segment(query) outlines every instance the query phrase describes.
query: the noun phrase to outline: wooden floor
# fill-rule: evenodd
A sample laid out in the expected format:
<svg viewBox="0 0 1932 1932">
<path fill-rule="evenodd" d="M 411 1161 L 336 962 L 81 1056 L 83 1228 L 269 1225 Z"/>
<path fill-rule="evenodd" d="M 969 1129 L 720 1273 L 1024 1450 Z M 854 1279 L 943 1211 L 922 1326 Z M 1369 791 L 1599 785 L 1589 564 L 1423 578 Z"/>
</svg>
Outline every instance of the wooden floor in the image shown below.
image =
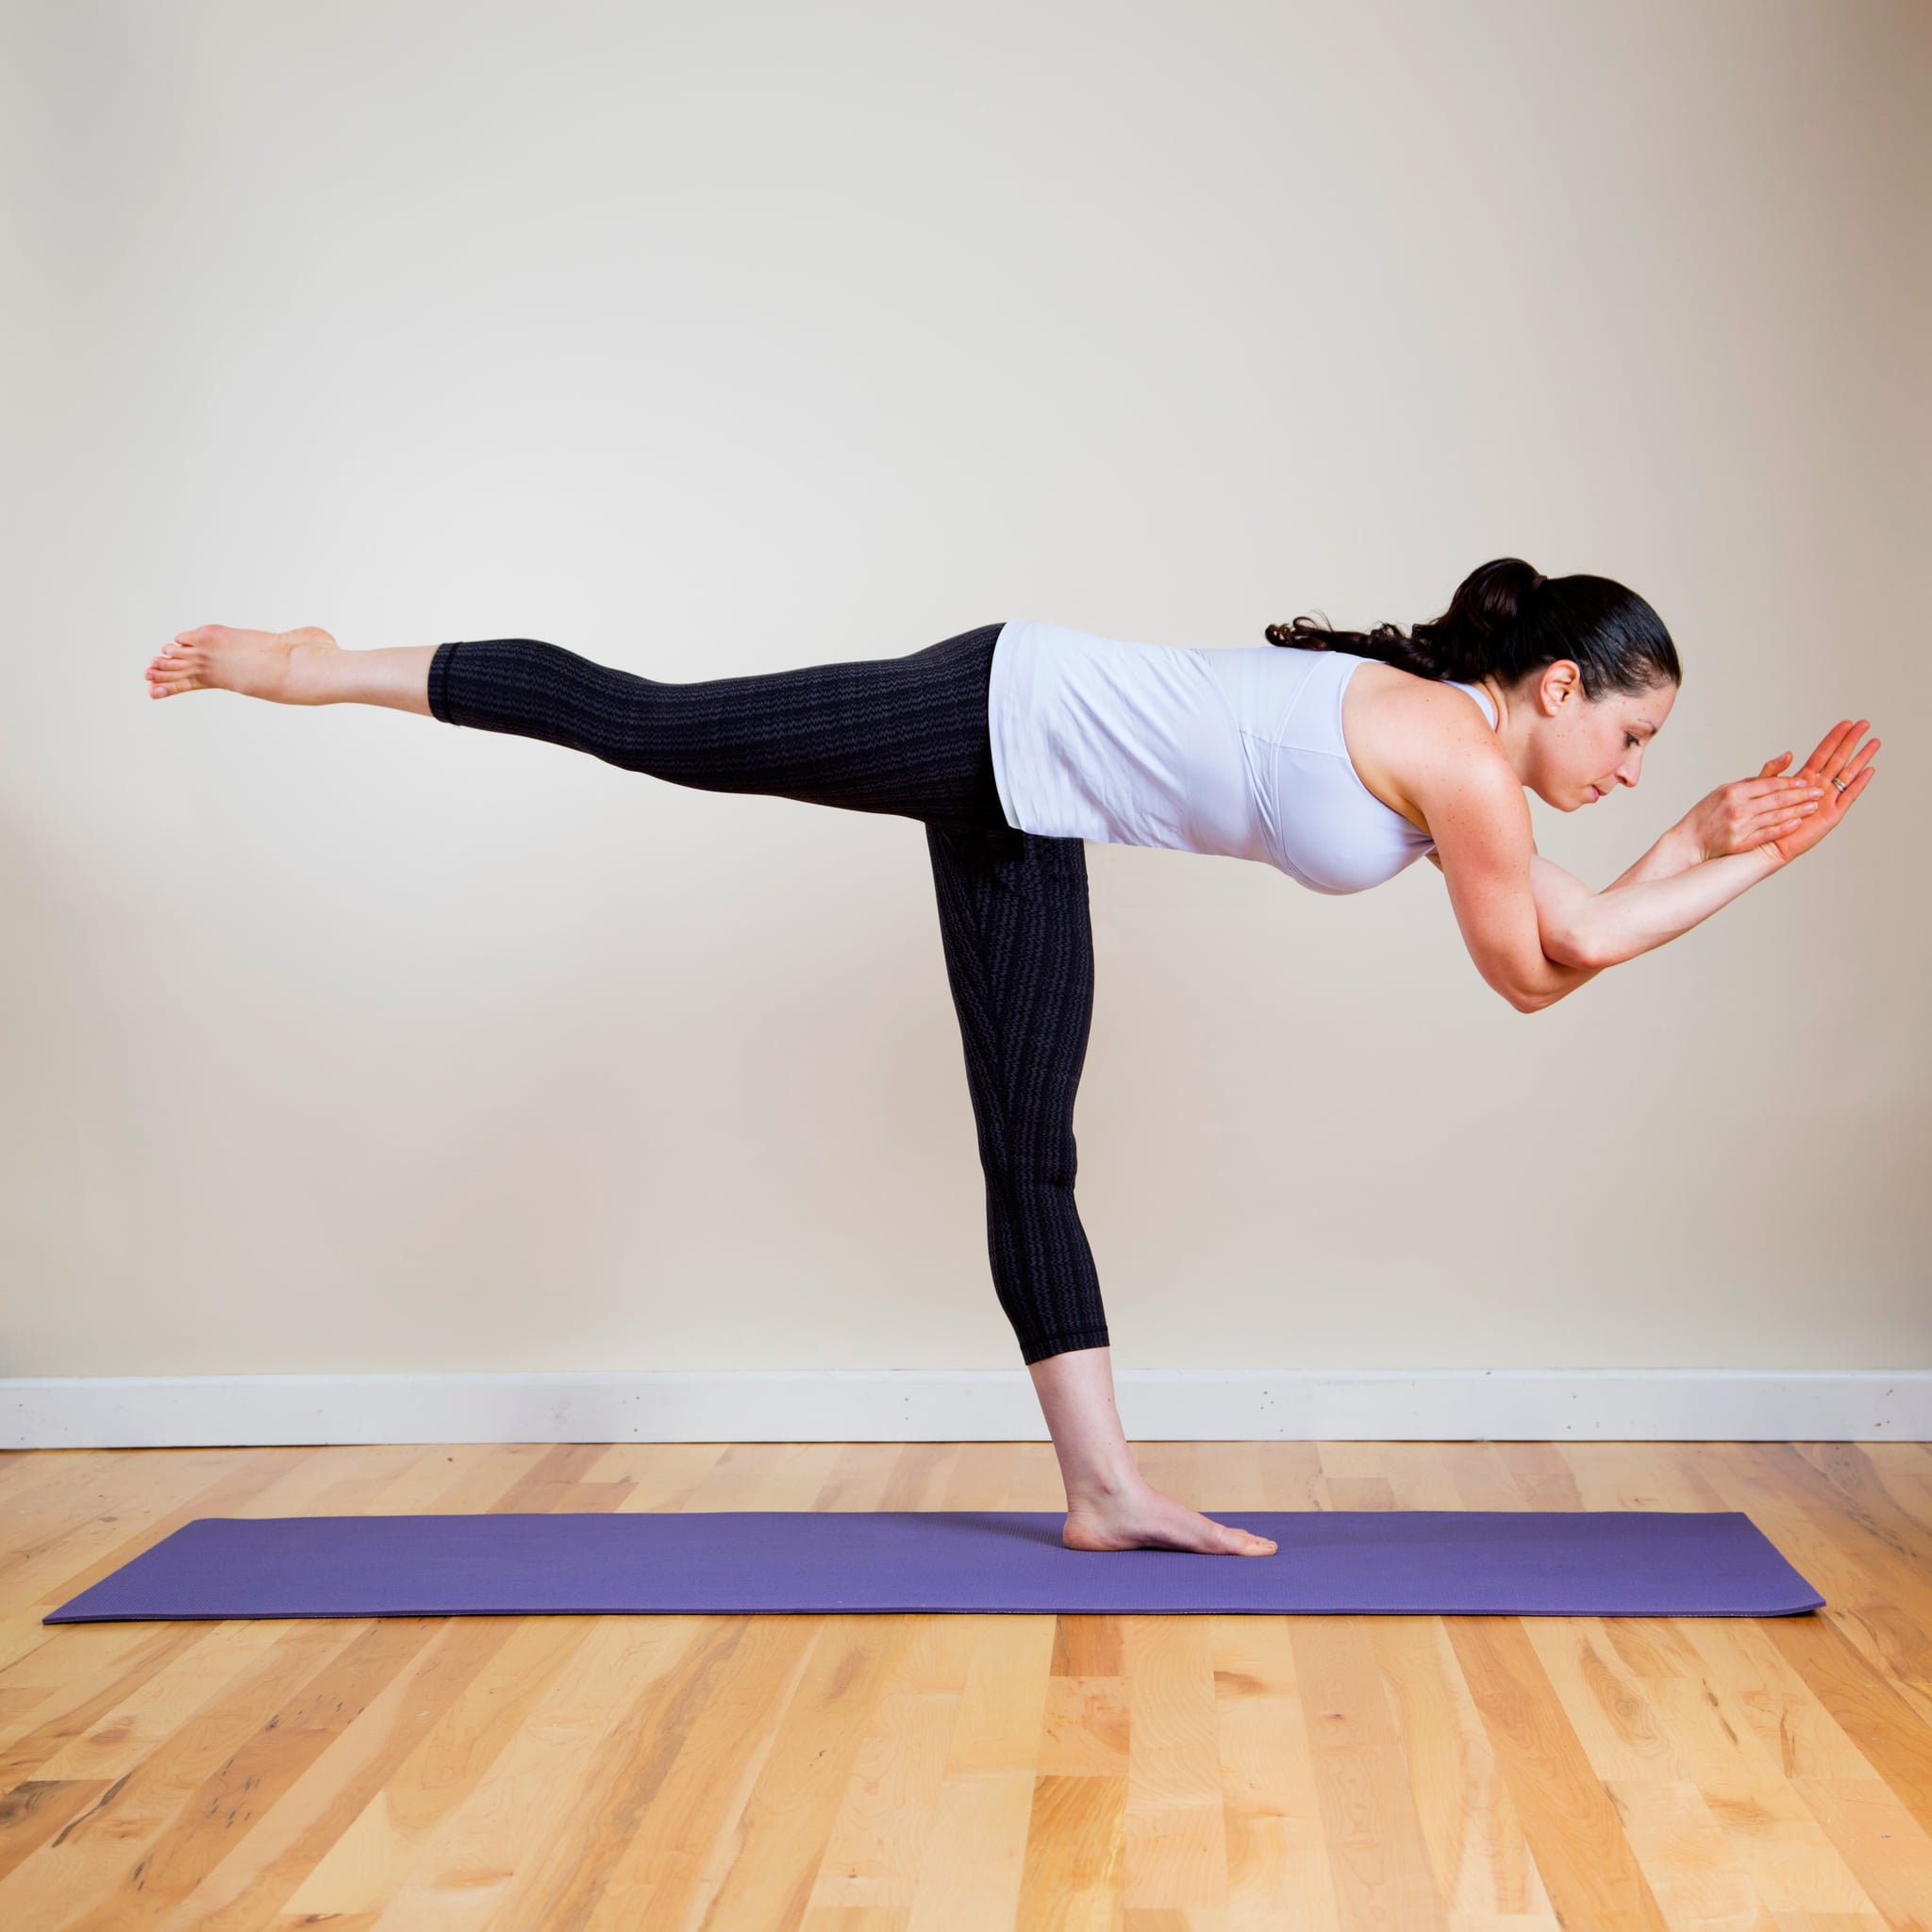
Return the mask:
<svg viewBox="0 0 1932 1932">
<path fill-rule="evenodd" d="M 194 1516 L 514 1510 L 1058 1508 L 1062 1498 L 1045 1444 L 525 1445 L 23 1452 L 0 1456 L 0 1928 L 330 1926 L 331 1932 L 804 1927 L 808 1932 L 1295 1927 L 1297 1932 L 1621 1932 L 1624 1927 L 1852 1932 L 1932 1924 L 1932 1455 L 1918 1444 L 1138 1443 L 1152 1481 L 1233 1522 L 1243 1508 L 1742 1508 L 1829 1601 L 1816 1616 L 1763 1619 L 835 1616 L 288 1620 L 44 1626 L 41 1617 Z"/>
</svg>

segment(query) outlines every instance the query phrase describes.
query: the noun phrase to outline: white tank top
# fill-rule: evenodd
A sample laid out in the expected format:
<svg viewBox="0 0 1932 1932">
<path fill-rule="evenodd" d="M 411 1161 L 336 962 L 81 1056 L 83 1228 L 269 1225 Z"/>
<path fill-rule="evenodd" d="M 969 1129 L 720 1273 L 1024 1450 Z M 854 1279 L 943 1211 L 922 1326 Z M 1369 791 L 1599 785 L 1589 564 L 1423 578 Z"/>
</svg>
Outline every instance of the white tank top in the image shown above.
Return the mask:
<svg viewBox="0 0 1932 1932">
<path fill-rule="evenodd" d="M 1347 894 L 1383 883 L 1434 847 L 1432 838 L 1370 792 L 1348 757 L 1341 723 L 1342 693 L 1362 656 L 1273 646 L 1229 649 L 1177 648 L 1111 640 L 1033 620 L 1004 624 L 995 646 L 989 689 L 989 722 L 996 787 L 1008 824 L 1026 832 L 1258 860 L 1275 866 L 1312 891 Z M 1457 684 L 1480 704 L 1493 727 L 1494 707 L 1479 686 Z"/>
</svg>

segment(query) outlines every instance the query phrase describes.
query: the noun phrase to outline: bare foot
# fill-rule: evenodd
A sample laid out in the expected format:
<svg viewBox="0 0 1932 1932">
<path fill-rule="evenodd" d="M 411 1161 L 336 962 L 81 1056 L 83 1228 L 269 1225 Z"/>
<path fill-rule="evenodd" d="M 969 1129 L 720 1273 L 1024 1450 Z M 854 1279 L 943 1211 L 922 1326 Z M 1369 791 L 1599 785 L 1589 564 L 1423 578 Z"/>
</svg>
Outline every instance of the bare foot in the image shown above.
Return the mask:
<svg viewBox="0 0 1932 1932">
<path fill-rule="evenodd" d="M 315 703 L 318 687 L 305 675 L 318 653 L 337 650 L 336 641 L 325 630 L 309 627 L 278 634 L 212 625 L 180 633 L 145 669 L 152 698 L 202 689 L 221 689 L 275 702 L 297 704 Z"/>
<path fill-rule="evenodd" d="M 1148 1547 L 1208 1554 L 1268 1556 L 1276 1553 L 1276 1541 L 1234 1526 L 1218 1524 L 1144 1484 L 1130 1492 L 1071 1504 L 1062 1533 L 1063 1545 L 1073 1550 L 1105 1552 Z"/>
</svg>

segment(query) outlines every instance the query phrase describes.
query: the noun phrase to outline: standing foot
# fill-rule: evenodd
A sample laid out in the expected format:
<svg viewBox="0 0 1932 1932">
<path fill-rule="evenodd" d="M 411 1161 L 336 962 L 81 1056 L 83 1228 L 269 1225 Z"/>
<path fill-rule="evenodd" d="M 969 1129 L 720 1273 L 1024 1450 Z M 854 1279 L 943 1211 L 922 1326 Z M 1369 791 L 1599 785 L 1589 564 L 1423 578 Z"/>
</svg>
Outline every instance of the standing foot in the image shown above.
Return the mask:
<svg viewBox="0 0 1932 1932">
<path fill-rule="evenodd" d="M 321 702 L 321 685 L 314 675 L 318 656 L 339 649 L 329 633 L 310 626 L 279 634 L 207 625 L 179 634 L 145 669 L 152 698 L 202 689 L 221 689 L 278 703 L 308 704 Z"/>
<path fill-rule="evenodd" d="M 1268 1556 L 1276 1553 L 1276 1541 L 1235 1526 L 1219 1524 L 1144 1484 L 1124 1492 L 1071 1501 L 1061 1539 L 1067 1548 L 1083 1551 L 1107 1552 L 1143 1547 L 1238 1556 Z"/>
</svg>

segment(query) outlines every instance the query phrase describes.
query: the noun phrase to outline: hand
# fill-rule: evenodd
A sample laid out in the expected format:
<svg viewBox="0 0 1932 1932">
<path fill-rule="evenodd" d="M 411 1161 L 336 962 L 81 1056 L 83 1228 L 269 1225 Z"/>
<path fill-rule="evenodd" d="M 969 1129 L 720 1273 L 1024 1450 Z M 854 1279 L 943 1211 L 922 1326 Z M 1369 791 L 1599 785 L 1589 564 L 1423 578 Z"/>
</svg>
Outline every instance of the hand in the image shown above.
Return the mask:
<svg viewBox="0 0 1932 1932">
<path fill-rule="evenodd" d="M 1800 824 L 1765 841 L 1787 861 L 1809 850 L 1835 828 L 1875 774 L 1875 767 L 1870 762 L 1882 741 L 1874 738 L 1857 744 L 1870 720 L 1843 721 L 1827 732 L 1797 775 L 1824 785 L 1818 809 L 1807 815 Z M 1842 791 L 1831 780 L 1843 780 Z"/>
<path fill-rule="evenodd" d="M 1813 816 L 1823 800 L 1810 795 L 1817 789 L 1837 796 L 1825 778 L 1806 772 L 1779 776 L 1791 755 L 1788 752 L 1767 760 L 1757 776 L 1722 785 L 1692 808 L 1673 831 L 1694 852 L 1692 862 L 1756 849 L 1779 833 L 1793 831 Z"/>
</svg>

